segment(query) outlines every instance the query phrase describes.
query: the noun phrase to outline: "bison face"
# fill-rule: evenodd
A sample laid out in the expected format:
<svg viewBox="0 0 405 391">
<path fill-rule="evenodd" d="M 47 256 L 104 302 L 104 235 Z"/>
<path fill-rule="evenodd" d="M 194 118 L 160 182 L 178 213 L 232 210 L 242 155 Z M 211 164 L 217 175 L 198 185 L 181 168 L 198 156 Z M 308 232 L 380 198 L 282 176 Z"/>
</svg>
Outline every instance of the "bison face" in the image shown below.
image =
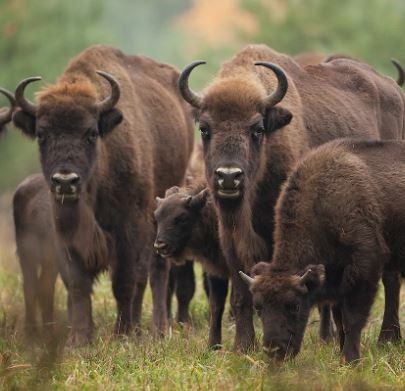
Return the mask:
<svg viewBox="0 0 405 391">
<path fill-rule="evenodd" d="M 201 210 L 205 205 L 207 197 L 207 191 L 203 190 L 196 195 L 189 195 L 180 192 L 178 187 L 173 187 L 167 191 L 164 199 L 157 198 L 158 207 L 155 211 L 155 218 L 157 225 L 157 234 L 154 246 L 157 253 L 164 257 L 169 257 L 176 261 L 179 256 L 183 253 L 192 235 L 193 228 Z M 179 263 L 184 262 L 184 259 L 178 259 Z"/>
<path fill-rule="evenodd" d="M 55 200 L 62 204 L 72 202 L 76 202 L 79 198 L 82 190 L 88 182 L 95 165 L 100 138 L 104 137 L 107 133 L 122 121 L 122 113 L 113 107 L 119 99 L 119 88 L 117 82 L 109 75 L 99 71 L 99 74 L 107 79 L 111 85 L 113 94 L 102 102 L 97 103 L 94 88 L 89 82 L 57 85 L 41 93 L 39 106 L 35 106 L 24 98 L 23 93 L 26 84 L 38 78 L 26 79 L 20 83 L 16 90 L 16 99 L 21 109 L 14 114 L 13 119 L 16 126 L 20 128 L 28 135 L 38 140 L 42 170 Z"/>
<path fill-rule="evenodd" d="M 249 283 L 254 305 L 263 324 L 263 349 L 268 355 L 277 359 L 283 359 L 297 355 L 300 349 L 305 330 L 316 293 L 323 284 L 324 276 L 324 265 L 311 265 L 306 268 L 302 275 L 285 271 L 272 270 L 271 264 L 260 263 L 254 267 L 253 272 L 256 276 L 252 278 L 241 273 L 242 278 Z"/>
<path fill-rule="evenodd" d="M 268 97 L 261 82 L 252 71 L 252 76 L 220 78 L 213 82 L 202 95 L 196 94 L 188 88 L 188 78 L 191 70 L 202 62 L 196 62 L 185 68 L 180 77 L 179 82 L 180 91 L 184 99 L 194 106 L 196 118 L 199 123 L 203 144 L 207 180 L 215 200 L 222 209 L 231 209 L 239 207 L 244 199 L 254 192 L 258 178 L 263 173 L 265 164 L 263 157 L 265 144 L 271 133 L 288 124 L 292 118 L 292 114 L 288 111 L 275 105 L 282 100 L 287 90 L 287 79 L 284 73 L 278 66 L 268 63 L 255 63 L 272 69 L 278 80 L 278 86 L 275 92 Z"/>
</svg>

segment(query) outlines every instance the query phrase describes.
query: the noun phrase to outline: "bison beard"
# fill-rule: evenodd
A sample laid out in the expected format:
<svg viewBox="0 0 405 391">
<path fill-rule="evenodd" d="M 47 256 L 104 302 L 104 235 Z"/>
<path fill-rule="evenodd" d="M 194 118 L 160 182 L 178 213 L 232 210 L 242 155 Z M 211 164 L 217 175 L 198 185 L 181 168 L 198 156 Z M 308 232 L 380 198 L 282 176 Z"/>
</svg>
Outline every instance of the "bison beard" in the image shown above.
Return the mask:
<svg viewBox="0 0 405 391">
<path fill-rule="evenodd" d="M 234 293 L 232 300 L 236 322 L 235 347 L 246 350 L 254 344 L 254 331 L 252 319 L 252 304 L 250 292 L 238 275 L 238 270 L 249 272 L 252 265 L 261 260 L 271 258 L 273 245 L 273 234 L 274 208 L 279 194 L 281 185 L 296 162 L 313 147 L 334 139 L 344 137 L 361 137 L 369 139 L 401 139 L 405 133 L 404 125 L 405 98 L 403 93 L 393 80 L 379 74 L 367 65 L 358 61 L 339 57 L 328 62 L 303 68 L 291 58 L 263 45 L 250 45 L 222 66 L 218 76 L 203 93 L 195 93 L 188 88 L 188 78 L 193 68 L 203 62 L 192 63 L 184 69 L 179 80 L 179 85 L 183 98 L 195 107 L 195 116 L 200 125 L 203 142 L 207 182 L 213 195 L 219 220 L 220 242 L 230 270 Z"/>
<path fill-rule="evenodd" d="M 91 293 L 94 280 L 99 273 L 107 268 L 111 270 L 113 292 L 117 302 L 116 333 L 127 333 L 139 325 L 144 291 L 149 271 L 153 297 L 153 323 L 155 332 L 164 333 L 167 323 L 166 302 L 168 263 L 153 253 L 154 228 L 153 223 L 154 196 L 163 195 L 165 189 L 182 182 L 193 145 L 193 125 L 187 114 L 187 107 L 181 99 L 176 88 L 178 73 L 174 68 L 141 56 L 128 56 L 111 47 L 99 45 L 86 49 L 73 60 L 56 84 L 39 93 L 37 106 L 24 98 L 24 86 L 38 78 L 24 79 L 16 89 L 16 99 L 20 108 L 13 116 L 14 123 L 28 135 L 38 140 L 42 170 L 52 195 L 53 220 L 59 241 L 64 249 L 66 258 L 59 265 L 59 270 L 68 291 L 72 326 L 69 342 L 75 346 L 91 341 L 93 330 L 91 310 Z"/>
</svg>

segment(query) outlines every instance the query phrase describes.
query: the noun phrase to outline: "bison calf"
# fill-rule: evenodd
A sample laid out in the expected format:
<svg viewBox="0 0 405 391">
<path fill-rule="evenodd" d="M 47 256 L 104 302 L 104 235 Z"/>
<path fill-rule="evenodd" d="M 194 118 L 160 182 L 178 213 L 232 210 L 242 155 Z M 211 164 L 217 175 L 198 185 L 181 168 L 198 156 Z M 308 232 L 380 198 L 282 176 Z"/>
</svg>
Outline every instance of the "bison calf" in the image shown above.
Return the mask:
<svg viewBox="0 0 405 391">
<path fill-rule="evenodd" d="M 260 314 L 264 330 L 264 348 L 266 352 L 280 358 L 290 355 L 296 355 L 299 351 L 311 308 L 315 303 L 334 302 L 333 312 L 339 335 L 341 351 L 345 360 L 350 362 L 360 358 L 360 334 L 366 323 L 384 267 L 388 270 L 404 271 L 405 235 L 405 142 L 359 142 L 347 140 L 328 143 L 312 152 L 295 167 L 284 185 L 276 207 L 275 230 L 274 236 L 275 246 L 272 264 L 260 263 L 253 268 L 254 279 L 240 273 L 244 279 L 249 282 L 254 304 Z"/>
<path fill-rule="evenodd" d="M 173 263 L 178 264 L 190 259 L 194 259 L 201 262 L 208 276 L 210 316 L 209 346 L 213 347 L 221 344 L 221 324 L 228 287 L 228 270 L 224 258 L 220 249 L 218 233 L 217 218 L 212 205 L 208 199 L 208 192 L 205 188 L 205 184 L 196 184 L 189 188 L 172 187 L 168 190 L 164 199 L 158 199 L 158 206 L 155 212 L 155 217 L 157 224 L 157 235 L 155 243 L 156 250 L 164 257 L 171 259 Z"/>
</svg>

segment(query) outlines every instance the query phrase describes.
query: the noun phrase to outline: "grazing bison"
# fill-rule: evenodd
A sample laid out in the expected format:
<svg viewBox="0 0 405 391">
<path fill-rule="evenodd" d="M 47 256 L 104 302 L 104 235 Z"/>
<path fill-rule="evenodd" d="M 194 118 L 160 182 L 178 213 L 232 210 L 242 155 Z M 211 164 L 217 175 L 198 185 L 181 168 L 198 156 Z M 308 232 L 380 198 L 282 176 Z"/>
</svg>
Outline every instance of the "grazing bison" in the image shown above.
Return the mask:
<svg viewBox="0 0 405 391">
<path fill-rule="evenodd" d="M 313 147 L 339 137 L 361 137 L 371 139 L 401 139 L 405 133 L 405 96 L 393 80 L 378 73 L 366 64 L 354 60 L 338 58 L 329 62 L 303 68 L 289 56 L 279 53 L 264 45 L 252 45 L 245 48 L 223 65 L 216 79 L 201 93 L 195 93 L 187 86 L 190 72 L 203 61 L 194 62 L 184 69 L 179 79 L 179 87 L 184 99 L 192 105 L 200 127 L 203 143 L 207 182 L 212 195 L 219 219 L 219 231 L 221 246 L 228 264 L 235 293 L 232 300 L 236 319 L 236 333 L 235 344 L 237 348 L 245 349 L 253 345 L 254 339 L 251 294 L 239 278 L 238 270 L 248 271 L 258 261 L 271 258 L 273 243 L 272 237 L 274 208 L 281 186 L 296 161 Z"/>
<path fill-rule="evenodd" d="M 275 211 L 274 251 L 272 263 L 259 263 L 253 269 L 254 279 L 242 273 L 242 277 L 249 283 L 255 307 L 259 310 L 264 330 L 263 344 L 266 351 L 280 358 L 298 354 L 311 307 L 315 303 L 325 301 L 334 303 L 333 311 L 338 330 L 342 353 L 345 360 L 352 361 L 360 358 L 360 334 L 365 325 L 384 268 L 405 272 L 405 142 L 360 141 L 340 140 L 323 145 L 307 155 L 295 168 L 283 186 Z"/>
<path fill-rule="evenodd" d="M 162 256 L 168 258 L 175 264 L 181 264 L 187 259 L 192 259 L 201 262 L 204 270 L 207 274 L 209 290 L 210 326 L 209 339 L 208 343 L 210 347 L 218 347 L 221 343 L 221 325 L 227 293 L 229 272 L 219 244 L 217 216 L 209 199 L 205 181 L 200 183 L 196 181 L 192 186 L 180 188 L 175 186 L 166 191 L 165 199 L 158 199 L 158 204 L 155 214 L 157 225 L 157 234 L 155 242 L 155 247 Z"/>
<path fill-rule="evenodd" d="M 20 109 L 13 114 L 13 122 L 26 134 L 38 140 L 42 170 L 51 194 L 53 220 L 59 241 L 64 249 L 67 261 L 59 263 L 59 270 L 66 286 L 71 304 L 72 329 L 69 341 L 74 345 L 84 344 L 91 340 L 93 329 L 90 297 L 94 280 L 101 271 L 110 269 L 112 273 L 112 289 L 117 302 L 117 319 L 115 329 L 117 333 L 128 333 L 140 320 L 143 296 L 149 269 L 153 296 L 153 322 L 155 330 L 163 332 L 167 325 L 166 298 L 168 271 L 167 261 L 153 254 L 154 227 L 153 222 L 154 197 L 164 194 L 165 189 L 182 182 L 193 145 L 193 126 L 176 88 L 178 72 L 172 67 L 141 56 L 129 56 L 111 47 L 99 45 L 87 49 L 73 59 L 56 84 L 48 87 L 38 94 L 38 104 L 33 104 L 23 97 L 26 85 L 39 78 L 24 79 L 16 88 L 15 96 Z"/>
<path fill-rule="evenodd" d="M 1 110 L 0 111 L 0 135 L 2 132 L 6 124 L 11 121 L 13 111 L 15 107 L 15 101 L 14 97 L 12 93 L 2 88 L 0 88 L 0 93 L 4 95 L 9 101 L 10 105 L 10 108 L 5 108 Z"/>
</svg>

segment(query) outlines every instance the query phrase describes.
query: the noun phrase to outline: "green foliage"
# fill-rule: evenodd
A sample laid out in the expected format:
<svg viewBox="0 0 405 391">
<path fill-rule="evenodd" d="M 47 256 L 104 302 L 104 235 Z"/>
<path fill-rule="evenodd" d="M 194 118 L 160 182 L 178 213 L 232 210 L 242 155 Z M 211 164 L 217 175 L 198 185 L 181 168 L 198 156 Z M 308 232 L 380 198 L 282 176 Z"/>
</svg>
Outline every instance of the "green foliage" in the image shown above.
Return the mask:
<svg viewBox="0 0 405 391">
<path fill-rule="evenodd" d="M 240 0 L 242 6 L 254 17 L 258 24 L 257 32 L 250 36 L 241 36 L 242 40 L 247 41 L 265 43 L 273 47 L 279 51 L 294 54 L 305 52 L 344 53 L 366 61 L 381 70 L 396 77 L 396 73 L 389 61 L 391 57 L 395 57 L 405 64 L 405 41 L 403 37 L 405 22 L 405 2 L 401 0 L 305 0 L 294 0 L 272 1 L 273 8 L 268 6 L 269 2 L 261 0 Z"/>
</svg>

